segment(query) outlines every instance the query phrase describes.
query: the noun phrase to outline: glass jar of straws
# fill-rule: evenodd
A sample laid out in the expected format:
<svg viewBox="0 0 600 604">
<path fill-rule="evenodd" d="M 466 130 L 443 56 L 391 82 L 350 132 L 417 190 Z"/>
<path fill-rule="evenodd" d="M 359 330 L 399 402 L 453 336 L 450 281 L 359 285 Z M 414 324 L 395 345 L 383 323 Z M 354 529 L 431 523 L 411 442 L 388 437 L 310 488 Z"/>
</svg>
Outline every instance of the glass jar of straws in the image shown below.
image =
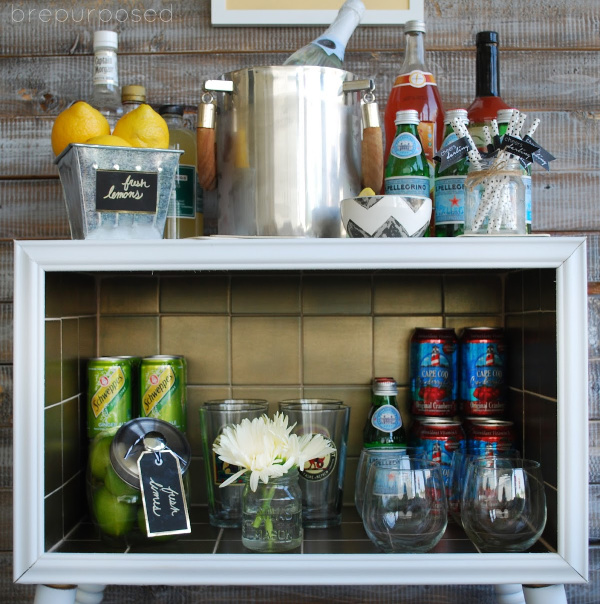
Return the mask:
<svg viewBox="0 0 600 604">
<path fill-rule="evenodd" d="M 522 177 L 523 171 L 519 159 L 500 151 L 496 156 L 480 159 L 477 164 L 471 162 L 465 185 L 465 234 L 492 235 L 526 235 L 526 208 L 525 189 Z"/>
</svg>

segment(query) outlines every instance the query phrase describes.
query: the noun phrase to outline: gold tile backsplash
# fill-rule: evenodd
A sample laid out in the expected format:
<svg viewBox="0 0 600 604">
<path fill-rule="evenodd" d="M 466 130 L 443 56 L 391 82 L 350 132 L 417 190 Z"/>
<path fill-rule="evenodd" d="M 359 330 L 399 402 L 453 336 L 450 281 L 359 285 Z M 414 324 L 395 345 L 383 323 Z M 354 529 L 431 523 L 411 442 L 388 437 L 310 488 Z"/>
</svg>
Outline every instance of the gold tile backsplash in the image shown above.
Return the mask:
<svg viewBox="0 0 600 604">
<path fill-rule="evenodd" d="M 205 502 L 198 409 L 205 400 L 227 398 L 265 398 L 269 403 L 269 412 L 276 412 L 278 401 L 288 398 L 338 398 L 352 408 L 347 456 L 345 502 L 353 502 L 353 478 L 362 444 L 362 430 L 370 405 L 370 382 L 374 375 L 394 376 L 399 384 L 398 398 L 404 422 L 410 426 L 411 418 L 408 398 L 410 337 L 415 327 L 454 327 L 458 333 L 466 325 L 511 326 L 510 335 L 520 344 L 519 326 L 528 322 L 517 319 L 526 311 L 520 303 L 522 279 L 497 271 L 463 273 L 459 271 L 419 273 L 404 271 L 345 273 L 311 271 L 307 273 L 170 273 L 151 275 L 54 276 L 47 290 L 46 353 L 46 486 L 48 514 L 62 508 L 64 525 L 73 514 L 57 504 L 56 490 L 73 489 L 73 474 L 86 456 L 79 453 L 86 436 L 80 433 L 85 425 L 85 360 L 94 355 L 184 354 L 188 364 L 188 434 L 194 457 L 193 503 Z M 552 342 L 553 312 L 532 314 L 528 329 L 539 327 L 532 350 L 540 351 L 535 344 Z M 552 275 L 544 275 L 536 281 L 544 284 L 540 307 L 547 308 Z M 527 379 L 545 395 L 538 371 Z M 64 284 L 86 290 L 74 293 L 70 302 Z M 529 357 L 521 351 L 515 353 L 525 366 Z M 505 292 L 506 285 L 513 283 L 518 291 Z M 90 291 L 98 298 L 94 304 Z"/>
</svg>

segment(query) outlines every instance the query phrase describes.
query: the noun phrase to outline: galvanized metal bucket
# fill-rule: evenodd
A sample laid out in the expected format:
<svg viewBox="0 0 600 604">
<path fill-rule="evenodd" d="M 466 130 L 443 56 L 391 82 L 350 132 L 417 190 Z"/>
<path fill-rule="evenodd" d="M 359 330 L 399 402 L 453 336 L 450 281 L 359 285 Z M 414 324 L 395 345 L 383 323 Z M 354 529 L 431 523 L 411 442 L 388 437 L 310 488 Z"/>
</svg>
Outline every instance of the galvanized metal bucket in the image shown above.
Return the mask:
<svg viewBox="0 0 600 604">
<path fill-rule="evenodd" d="M 216 102 L 216 169 L 218 200 L 218 232 L 223 235 L 340 237 L 343 233 L 339 205 L 342 199 L 355 196 L 361 189 L 362 91 L 372 96 L 373 80 L 362 80 L 347 71 L 325 67 L 303 66 L 271 66 L 245 69 L 224 74 L 220 79 L 205 82 L 206 91 L 218 91 L 202 102 Z"/>
<path fill-rule="evenodd" d="M 142 148 L 132 148 L 85 144 L 71 144 L 55 159 L 63 188 L 72 239 L 162 239 L 163 235 L 171 193 L 174 185 L 181 150 Z M 101 175 L 124 180 L 135 184 L 148 195 L 152 196 L 151 203 L 137 208 L 133 185 L 129 187 L 130 201 L 123 191 L 117 209 L 102 208 L 99 202 L 99 180 Z M 153 187 L 147 181 L 153 179 Z"/>
</svg>

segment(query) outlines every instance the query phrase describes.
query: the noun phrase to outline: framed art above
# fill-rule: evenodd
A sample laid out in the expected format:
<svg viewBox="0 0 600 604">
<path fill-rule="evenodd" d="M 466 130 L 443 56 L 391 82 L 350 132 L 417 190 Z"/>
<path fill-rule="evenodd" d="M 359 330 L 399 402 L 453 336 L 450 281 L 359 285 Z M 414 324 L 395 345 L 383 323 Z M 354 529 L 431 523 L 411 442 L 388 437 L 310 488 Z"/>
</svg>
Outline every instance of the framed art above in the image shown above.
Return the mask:
<svg viewBox="0 0 600 604">
<path fill-rule="evenodd" d="M 333 21 L 344 0 L 211 0 L 211 21 L 213 26 L 252 26 L 263 25 L 267 26 L 288 25 L 327 25 Z M 424 0 L 363 0 L 366 10 L 361 22 L 362 25 L 379 25 L 402 24 L 409 20 L 424 19 Z"/>
</svg>

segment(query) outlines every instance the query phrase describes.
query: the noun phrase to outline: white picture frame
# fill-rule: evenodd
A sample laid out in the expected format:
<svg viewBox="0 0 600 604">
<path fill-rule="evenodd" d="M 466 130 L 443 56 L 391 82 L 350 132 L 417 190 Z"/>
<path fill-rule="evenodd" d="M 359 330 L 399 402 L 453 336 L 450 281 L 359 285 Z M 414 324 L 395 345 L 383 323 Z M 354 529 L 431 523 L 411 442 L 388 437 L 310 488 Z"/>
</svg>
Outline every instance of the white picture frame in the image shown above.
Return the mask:
<svg viewBox="0 0 600 604">
<path fill-rule="evenodd" d="M 213 26 L 243 26 L 328 25 L 333 21 L 344 0 L 211 0 L 211 22 Z M 411 20 L 424 20 L 424 0 L 363 0 L 366 10 L 361 22 L 362 25 L 399 25 Z"/>
</svg>

